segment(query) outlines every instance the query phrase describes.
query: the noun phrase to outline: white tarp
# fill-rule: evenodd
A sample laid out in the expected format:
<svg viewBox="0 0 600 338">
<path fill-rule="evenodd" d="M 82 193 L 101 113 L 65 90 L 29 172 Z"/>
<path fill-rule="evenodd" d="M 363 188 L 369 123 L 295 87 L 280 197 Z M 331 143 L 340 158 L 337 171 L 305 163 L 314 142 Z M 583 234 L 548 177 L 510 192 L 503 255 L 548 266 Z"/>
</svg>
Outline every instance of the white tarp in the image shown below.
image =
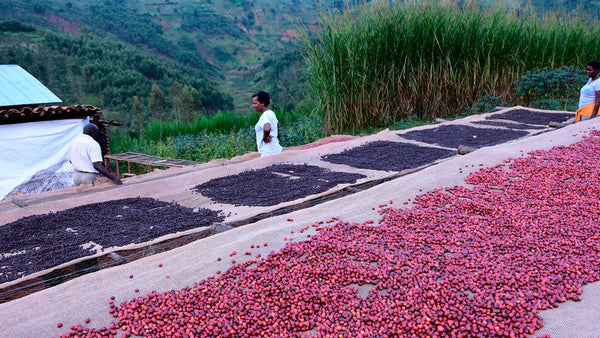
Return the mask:
<svg viewBox="0 0 600 338">
<path fill-rule="evenodd" d="M 63 173 L 73 171 L 72 167 L 66 158 L 69 143 L 77 136 L 81 134 L 84 126 L 88 123 L 87 119 L 67 119 L 63 120 L 44 121 L 16 124 L 0 125 L 0 200 L 4 199 L 15 188 L 32 179 L 37 173 L 47 171 Z"/>
</svg>

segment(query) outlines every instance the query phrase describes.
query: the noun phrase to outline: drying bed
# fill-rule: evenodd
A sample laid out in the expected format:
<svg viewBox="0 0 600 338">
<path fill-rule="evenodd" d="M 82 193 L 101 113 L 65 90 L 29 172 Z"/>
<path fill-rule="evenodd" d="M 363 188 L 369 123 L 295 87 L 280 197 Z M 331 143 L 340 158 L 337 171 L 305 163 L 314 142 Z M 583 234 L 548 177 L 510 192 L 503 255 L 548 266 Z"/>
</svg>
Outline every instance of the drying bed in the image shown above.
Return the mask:
<svg viewBox="0 0 600 338">
<path fill-rule="evenodd" d="M 456 154 L 457 151 L 439 148 L 419 146 L 414 144 L 388 141 L 373 141 L 357 147 L 345 150 L 339 153 L 324 155 L 320 158 L 325 161 L 332 163 L 348 165 L 357 168 L 388 171 L 400 171 L 419 167 Z"/>
<path fill-rule="evenodd" d="M 503 113 L 493 114 L 486 117 L 486 120 L 508 120 L 527 124 L 542 125 L 547 126 L 551 122 L 563 122 L 569 119 L 574 117 L 574 113 L 552 113 L 538 112 L 529 110 L 521 109 L 517 109 L 515 110 L 511 110 Z"/>
<path fill-rule="evenodd" d="M 165 235 L 210 225 L 223 221 L 224 217 L 220 212 L 202 208 L 196 212 L 177 204 L 160 201 L 150 198 L 129 198 L 85 205 L 53 213 L 29 216 L 0 227 L 0 283 L 4 283 L 81 258 L 91 256 L 108 248 L 146 242 Z"/>
<path fill-rule="evenodd" d="M 471 123 L 481 125 L 485 125 L 499 127 L 503 127 L 513 129 L 537 129 L 535 130 L 544 129 L 548 127 L 546 126 L 536 125 L 521 123 L 508 122 L 495 120 L 485 120 L 481 121 L 473 121 L 469 123 Z"/>
<path fill-rule="evenodd" d="M 600 176 L 588 174 L 596 170 L 600 151 L 600 132 L 592 132 L 592 136 L 572 145 L 537 151 L 473 173 L 464 180 L 471 187 L 455 186 L 431 191 L 416 197 L 411 208 L 380 208 L 382 218 L 379 222 L 349 223 L 335 217 L 298 228 L 298 236 L 310 227 L 320 230 L 304 240 L 289 241 L 284 248 L 264 258 L 232 264 L 231 268 L 185 288 L 166 292 L 149 291 L 143 295 L 118 304 L 111 304 L 110 314 L 115 318 L 108 328 L 91 328 L 79 323 L 66 336 L 86 336 L 109 331 L 126 335 L 163 336 L 236 337 L 240 336 L 321 337 L 380 337 L 394 335 L 401 337 L 449 337 L 470 336 L 529 337 L 543 324 L 538 311 L 555 307 L 568 300 L 580 300 L 582 285 L 600 280 L 600 213 L 597 201 Z"/>
<path fill-rule="evenodd" d="M 304 164 L 277 164 L 265 168 L 247 171 L 234 175 L 217 178 L 196 186 L 192 190 L 218 203 L 230 204 L 238 206 L 271 206 L 324 192 L 340 184 L 355 183 L 358 179 L 367 178 L 361 174 L 333 171 L 316 166 Z"/>
<path fill-rule="evenodd" d="M 445 147 L 454 148 L 458 147 L 459 145 L 479 148 L 480 147 L 489 146 L 498 144 L 523 137 L 530 133 L 520 130 L 516 130 L 496 128 L 479 128 L 470 126 L 456 125 L 443 125 L 433 128 L 415 130 L 398 134 L 400 136 L 404 138 L 426 143 L 435 144 Z"/>
</svg>

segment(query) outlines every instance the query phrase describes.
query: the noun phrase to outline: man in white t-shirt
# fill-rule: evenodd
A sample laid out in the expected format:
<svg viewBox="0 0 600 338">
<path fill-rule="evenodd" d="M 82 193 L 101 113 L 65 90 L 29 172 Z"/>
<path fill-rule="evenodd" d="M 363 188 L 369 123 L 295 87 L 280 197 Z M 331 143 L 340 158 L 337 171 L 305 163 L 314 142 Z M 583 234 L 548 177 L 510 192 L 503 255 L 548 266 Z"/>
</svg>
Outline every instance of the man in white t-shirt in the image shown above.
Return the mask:
<svg viewBox="0 0 600 338">
<path fill-rule="evenodd" d="M 68 159 L 74 167 L 75 171 L 73 175 L 73 181 L 76 186 L 83 184 L 94 184 L 94 182 L 100 175 L 104 175 L 113 181 L 118 185 L 122 184 L 121 180 L 106 169 L 103 164 L 103 159 L 100 146 L 95 139 L 99 134 L 99 128 L 94 124 L 90 123 L 85 126 L 83 130 L 83 134 L 77 137 L 71 142 L 67 156 Z"/>
<path fill-rule="evenodd" d="M 263 91 L 260 91 L 252 96 L 252 107 L 258 112 L 263 113 L 255 126 L 257 148 L 262 157 L 279 154 L 282 150 L 278 137 L 279 135 L 279 123 L 275 114 L 272 110 L 268 109 L 268 105 L 270 104 L 270 99 L 269 94 Z"/>
</svg>

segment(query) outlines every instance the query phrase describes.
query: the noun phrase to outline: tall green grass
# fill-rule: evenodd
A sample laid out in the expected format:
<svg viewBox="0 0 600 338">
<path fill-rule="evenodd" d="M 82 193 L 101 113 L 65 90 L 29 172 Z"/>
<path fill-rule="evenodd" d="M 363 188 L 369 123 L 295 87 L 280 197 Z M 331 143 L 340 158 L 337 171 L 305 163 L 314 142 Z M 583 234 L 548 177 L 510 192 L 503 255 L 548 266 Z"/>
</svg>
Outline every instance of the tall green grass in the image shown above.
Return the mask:
<svg viewBox="0 0 600 338">
<path fill-rule="evenodd" d="M 137 152 L 162 157 L 184 159 L 201 162 L 206 162 L 219 158 L 230 158 L 251 151 L 257 151 L 256 146 L 254 126 L 260 116 L 256 113 L 249 114 L 233 113 L 219 113 L 211 119 L 200 119 L 193 123 L 188 125 L 176 122 L 161 123 L 157 122 L 151 123 L 141 135 L 113 131 L 109 134 L 110 153 Z M 322 116 L 315 114 L 309 114 L 310 109 L 306 107 L 301 107 L 292 113 L 276 113 L 281 125 L 280 143 L 285 147 L 301 145 L 313 142 L 325 136 Z"/>
<path fill-rule="evenodd" d="M 364 4 L 356 11 L 347 10 L 340 13 L 322 13 L 319 31 L 314 39 L 307 31 L 304 35 L 304 50 L 310 73 L 309 82 L 324 118 L 327 134 L 352 131 L 370 126 L 387 126 L 414 115 L 423 120 L 454 116 L 484 95 L 498 96 L 505 101 L 516 100 L 511 94 L 512 85 L 525 71 L 545 67 L 554 68 L 566 65 L 581 65 L 592 59 L 598 59 L 596 47 L 600 31 L 596 25 L 586 25 L 582 19 L 569 19 L 553 12 L 541 17 L 531 10 L 520 13 L 510 12 L 499 6 L 483 9 L 473 5 L 462 7 L 451 1 L 426 1 L 386 1 Z"/>
<path fill-rule="evenodd" d="M 195 120 L 194 122 L 187 124 L 180 121 L 164 121 L 156 120 L 149 123 L 144 130 L 143 137 L 149 140 L 164 140 L 169 137 L 184 135 L 193 135 L 205 133 L 226 133 L 235 132 L 246 128 L 253 127 L 260 117 L 260 113 L 254 111 L 249 113 L 235 112 L 219 112 L 215 115 L 210 117 L 203 117 Z M 299 109 L 298 111 L 284 113 L 282 112 L 276 112 L 277 117 L 281 124 L 287 124 L 297 121 L 299 118 L 307 113 Z"/>
<path fill-rule="evenodd" d="M 251 126 L 252 121 L 258 121 L 260 114 L 256 112 L 247 113 L 247 114 L 236 112 L 219 112 L 211 117 L 204 117 L 196 119 L 194 122 L 187 124 L 180 121 L 166 121 L 154 120 L 147 125 L 144 132 L 144 138 L 150 140 L 164 140 L 169 137 L 192 134 L 211 133 L 227 133 L 240 130 Z"/>
<path fill-rule="evenodd" d="M 179 159 L 183 159 L 200 162 L 206 162 L 220 158 L 231 158 L 235 156 L 240 155 L 252 150 L 256 151 L 256 146 L 252 128 L 244 129 L 227 133 L 201 133 L 193 135 L 189 135 L 169 136 L 162 140 L 151 140 L 147 139 L 133 138 L 123 135 L 115 138 L 111 144 L 111 152 L 118 153 L 127 151 L 147 154 L 166 158 Z"/>
</svg>

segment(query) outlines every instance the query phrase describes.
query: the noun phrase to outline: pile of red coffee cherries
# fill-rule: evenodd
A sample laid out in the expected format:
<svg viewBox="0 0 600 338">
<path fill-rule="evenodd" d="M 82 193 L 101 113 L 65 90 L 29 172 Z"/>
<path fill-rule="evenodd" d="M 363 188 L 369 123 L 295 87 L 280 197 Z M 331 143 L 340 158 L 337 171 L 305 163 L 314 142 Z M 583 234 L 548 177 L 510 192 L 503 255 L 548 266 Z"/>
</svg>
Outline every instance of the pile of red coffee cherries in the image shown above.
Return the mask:
<svg viewBox="0 0 600 338">
<path fill-rule="evenodd" d="M 379 222 L 349 223 L 334 218 L 302 227 L 283 249 L 264 258 L 235 264 L 228 270 L 183 289 L 163 293 L 151 292 L 120 304 L 113 309 L 114 322 L 109 329 L 79 329 L 67 334 L 72 336 L 87 330 L 85 336 L 117 331 L 123 335 L 191 337 L 314 336 L 371 337 L 375 336 L 420 337 L 497 336 L 524 337 L 532 334 L 543 325 L 539 310 L 555 307 L 568 300 L 579 300 L 583 284 L 600 280 L 600 177 L 597 173 L 600 154 L 600 132 L 592 132 L 590 136 L 575 144 L 532 153 L 471 174 L 464 185 L 431 191 L 416 198 L 410 208 L 396 209 L 386 206 L 380 210 L 382 217 Z"/>
</svg>

